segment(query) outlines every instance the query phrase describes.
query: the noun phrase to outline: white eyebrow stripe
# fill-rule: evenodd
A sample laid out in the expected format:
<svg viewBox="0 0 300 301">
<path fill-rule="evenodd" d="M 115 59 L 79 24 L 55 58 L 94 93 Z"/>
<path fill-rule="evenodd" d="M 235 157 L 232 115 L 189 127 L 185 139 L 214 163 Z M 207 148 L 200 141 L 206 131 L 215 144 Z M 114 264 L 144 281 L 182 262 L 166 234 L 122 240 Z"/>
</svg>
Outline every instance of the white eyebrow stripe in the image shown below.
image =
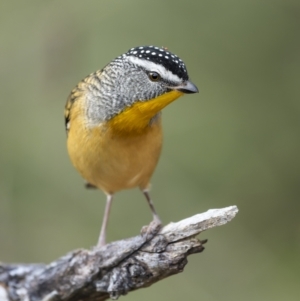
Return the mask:
<svg viewBox="0 0 300 301">
<path fill-rule="evenodd" d="M 178 76 L 174 74 L 170 71 L 165 68 L 164 66 L 153 63 L 153 62 L 142 59 L 140 59 L 134 56 L 128 56 L 127 59 L 133 63 L 144 68 L 145 69 L 149 71 L 153 71 L 159 73 L 163 79 L 165 79 L 171 82 L 177 83 L 181 83 L 183 81 Z"/>
</svg>

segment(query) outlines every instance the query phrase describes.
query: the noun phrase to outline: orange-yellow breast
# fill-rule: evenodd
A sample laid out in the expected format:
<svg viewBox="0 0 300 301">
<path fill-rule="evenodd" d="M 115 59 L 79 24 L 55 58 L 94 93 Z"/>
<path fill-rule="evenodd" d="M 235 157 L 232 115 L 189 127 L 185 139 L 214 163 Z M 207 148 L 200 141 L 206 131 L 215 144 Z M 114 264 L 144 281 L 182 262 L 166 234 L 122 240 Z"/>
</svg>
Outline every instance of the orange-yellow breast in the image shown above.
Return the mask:
<svg viewBox="0 0 300 301">
<path fill-rule="evenodd" d="M 151 118 L 157 114 L 162 108 L 183 94 L 179 92 L 171 94 L 162 98 L 156 103 L 154 99 L 144 103 L 139 102 L 127 109 L 107 122 L 91 127 L 86 119 L 84 107 L 85 107 L 85 99 L 81 96 L 73 103 L 70 115 L 70 126 L 67 143 L 69 155 L 74 166 L 88 182 L 96 186 L 105 192 L 111 194 L 120 190 L 136 187 L 143 189 L 147 188 L 152 174 L 157 164 L 160 154 L 162 143 L 162 135 L 161 120 L 160 116 L 156 117 L 153 122 L 150 122 Z"/>
</svg>

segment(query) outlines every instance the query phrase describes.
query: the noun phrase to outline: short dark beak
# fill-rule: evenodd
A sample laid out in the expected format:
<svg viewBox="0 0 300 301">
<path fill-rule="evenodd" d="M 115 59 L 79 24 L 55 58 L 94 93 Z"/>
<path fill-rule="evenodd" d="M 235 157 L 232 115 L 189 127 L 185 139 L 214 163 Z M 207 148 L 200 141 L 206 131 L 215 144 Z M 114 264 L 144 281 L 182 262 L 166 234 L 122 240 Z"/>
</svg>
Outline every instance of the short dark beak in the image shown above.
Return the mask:
<svg viewBox="0 0 300 301">
<path fill-rule="evenodd" d="M 174 88 L 179 91 L 187 94 L 198 93 L 199 91 L 195 84 L 191 83 L 193 82 L 187 81 L 181 86 L 179 87 Z"/>
</svg>

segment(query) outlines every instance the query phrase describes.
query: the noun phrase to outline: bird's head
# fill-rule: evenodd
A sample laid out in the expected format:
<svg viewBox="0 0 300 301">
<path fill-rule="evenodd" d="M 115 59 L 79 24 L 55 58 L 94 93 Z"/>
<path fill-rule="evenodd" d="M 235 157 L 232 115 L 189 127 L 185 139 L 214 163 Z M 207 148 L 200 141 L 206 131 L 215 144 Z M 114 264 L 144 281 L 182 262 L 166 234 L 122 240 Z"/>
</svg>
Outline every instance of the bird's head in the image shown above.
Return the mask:
<svg viewBox="0 0 300 301">
<path fill-rule="evenodd" d="M 102 120 L 107 121 L 118 131 L 127 131 L 141 130 L 146 127 L 153 118 L 167 105 L 184 94 L 197 93 L 198 89 L 189 79 L 185 64 L 180 58 L 166 49 L 152 46 L 139 46 L 131 49 L 108 64 L 102 71 L 99 77 L 100 82 L 99 89 L 93 90 L 93 101 L 98 101 L 98 106 L 101 110 Z"/>
</svg>

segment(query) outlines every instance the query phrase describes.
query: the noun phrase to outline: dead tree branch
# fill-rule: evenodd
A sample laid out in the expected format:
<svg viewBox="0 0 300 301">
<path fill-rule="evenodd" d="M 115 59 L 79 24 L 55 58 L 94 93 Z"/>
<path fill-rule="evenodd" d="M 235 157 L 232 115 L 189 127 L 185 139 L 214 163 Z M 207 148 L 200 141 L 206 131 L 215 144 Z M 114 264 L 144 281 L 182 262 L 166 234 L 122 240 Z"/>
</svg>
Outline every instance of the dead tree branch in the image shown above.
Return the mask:
<svg viewBox="0 0 300 301">
<path fill-rule="evenodd" d="M 105 300 L 109 298 L 116 299 L 120 296 L 142 287 L 147 287 L 160 280 L 183 271 L 184 267 L 187 263 L 187 256 L 204 250 L 203 244 L 207 241 L 194 238 L 200 233 L 208 229 L 225 224 L 233 219 L 238 211 L 236 205 L 227 208 L 210 210 L 175 223 L 171 223 L 160 229 L 152 225 L 143 228 L 141 235 L 131 238 L 111 243 L 99 249 L 87 250 L 81 249 L 73 251 L 48 265 L 42 264 L 0 264 L 0 301 L 70 301 L 81 300 L 86 301 Z"/>
</svg>

